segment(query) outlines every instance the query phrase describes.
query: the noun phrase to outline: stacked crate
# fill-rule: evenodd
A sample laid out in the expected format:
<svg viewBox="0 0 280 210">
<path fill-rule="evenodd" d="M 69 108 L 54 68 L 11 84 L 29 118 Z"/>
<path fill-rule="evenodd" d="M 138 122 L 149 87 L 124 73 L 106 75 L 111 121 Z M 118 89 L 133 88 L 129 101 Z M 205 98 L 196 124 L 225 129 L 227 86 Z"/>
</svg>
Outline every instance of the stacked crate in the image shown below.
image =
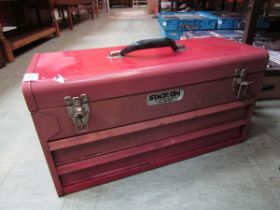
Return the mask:
<svg viewBox="0 0 280 210">
<path fill-rule="evenodd" d="M 184 32 L 189 31 L 201 31 L 201 33 L 205 33 L 205 30 L 238 30 L 243 29 L 245 24 L 241 15 L 237 13 L 229 12 L 213 12 L 205 11 L 195 12 L 163 12 L 159 14 L 158 20 L 160 25 L 161 31 L 162 36 L 170 38 L 174 40 L 180 39 Z M 270 23 L 268 17 L 259 17 L 257 24 L 257 29 L 265 29 L 269 27 Z"/>
<path fill-rule="evenodd" d="M 213 17 L 207 17 L 205 12 L 165 12 L 164 13 L 160 13 L 159 16 L 158 20 L 160 24 L 161 32 L 162 37 L 167 37 L 176 40 L 180 39 L 180 38 L 185 31 L 194 30 L 214 30 L 216 26 L 216 19 Z"/>
<path fill-rule="evenodd" d="M 245 22 L 243 17 L 239 13 L 231 12 L 216 12 L 212 11 L 214 12 L 204 12 L 208 15 L 207 16 L 211 17 L 216 18 L 217 22 L 216 28 L 217 30 L 232 29 L 243 29 L 245 25 Z M 270 25 L 270 21 L 269 17 L 264 16 L 260 16 L 257 21 L 257 26 L 256 24 L 257 29 L 265 29 L 269 27 Z"/>
</svg>

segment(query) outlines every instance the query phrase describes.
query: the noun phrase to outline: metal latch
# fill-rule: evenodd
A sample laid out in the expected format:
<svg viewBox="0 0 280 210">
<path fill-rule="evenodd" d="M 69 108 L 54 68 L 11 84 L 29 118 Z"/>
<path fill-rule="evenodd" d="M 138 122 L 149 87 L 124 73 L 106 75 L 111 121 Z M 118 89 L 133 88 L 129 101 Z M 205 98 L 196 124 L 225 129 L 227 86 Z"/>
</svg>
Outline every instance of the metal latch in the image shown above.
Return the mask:
<svg viewBox="0 0 280 210">
<path fill-rule="evenodd" d="M 247 81 L 247 74 L 246 69 L 236 69 L 234 77 L 232 84 L 233 92 L 237 97 L 238 99 L 246 96 L 249 90 L 249 88 L 253 82 L 254 81 Z"/>
<path fill-rule="evenodd" d="M 64 102 L 67 107 L 67 111 L 69 116 L 72 120 L 76 128 L 76 131 L 79 132 L 87 131 L 88 129 L 88 121 L 90 113 L 90 109 L 88 103 L 88 98 L 86 94 L 82 94 L 78 97 L 74 97 L 68 96 L 64 98 Z"/>
</svg>

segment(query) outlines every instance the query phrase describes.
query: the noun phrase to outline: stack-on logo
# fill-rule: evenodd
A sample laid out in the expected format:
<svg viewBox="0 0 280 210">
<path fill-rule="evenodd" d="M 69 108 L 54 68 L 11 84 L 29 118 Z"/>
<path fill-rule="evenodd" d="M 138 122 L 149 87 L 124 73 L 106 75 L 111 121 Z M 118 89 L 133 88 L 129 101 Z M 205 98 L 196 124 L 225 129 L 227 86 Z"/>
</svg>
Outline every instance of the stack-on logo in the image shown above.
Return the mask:
<svg viewBox="0 0 280 210">
<path fill-rule="evenodd" d="M 173 90 L 168 90 L 160 92 L 156 92 L 148 95 L 147 98 L 147 105 L 154 105 L 167 103 L 179 101 L 183 99 L 184 94 L 184 90 L 182 89 L 171 89 Z"/>
</svg>

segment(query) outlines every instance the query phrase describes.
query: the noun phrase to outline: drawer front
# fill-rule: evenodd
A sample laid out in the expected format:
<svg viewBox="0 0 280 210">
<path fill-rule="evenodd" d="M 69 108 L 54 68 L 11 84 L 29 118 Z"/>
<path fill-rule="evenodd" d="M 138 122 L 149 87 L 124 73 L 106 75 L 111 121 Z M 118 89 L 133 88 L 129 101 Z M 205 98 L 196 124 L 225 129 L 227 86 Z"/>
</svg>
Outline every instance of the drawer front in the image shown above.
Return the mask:
<svg viewBox="0 0 280 210">
<path fill-rule="evenodd" d="M 181 121 L 168 124 L 162 124 L 161 126 L 149 128 L 135 132 L 113 137 L 107 136 L 109 137 L 104 139 L 95 141 L 85 144 L 81 144 L 76 146 L 58 149 L 53 151 L 52 154 L 55 161 L 56 165 L 62 165 L 67 163 L 94 157 L 113 152 L 131 147 L 156 141 L 185 133 L 191 132 L 239 120 L 242 119 L 246 119 L 247 115 L 248 106 L 243 107 L 211 114 L 207 114 L 203 116 L 191 117 L 187 114 L 185 114 L 185 118 Z M 176 116 L 174 116 L 174 121 L 176 121 Z M 179 115 L 184 117 L 184 114 Z M 80 141 L 83 141 L 82 136 Z M 101 134 L 96 133 L 97 136 Z M 52 145 L 55 145 L 55 141 Z"/>
<path fill-rule="evenodd" d="M 60 195 L 66 194 L 104 183 L 154 168 L 158 167 L 215 150 L 238 143 L 244 140 L 246 136 L 255 100 L 253 99 L 248 99 L 243 101 L 239 101 L 180 114 L 124 126 L 116 128 L 84 135 L 48 142 L 40 142 L 48 148 L 47 156 L 50 155 L 47 159 L 49 166 L 54 166 L 51 171 L 54 179 L 60 181 L 55 184 Z"/>
<path fill-rule="evenodd" d="M 61 182 L 66 191 L 71 190 L 77 189 L 79 184 L 83 185 L 84 182 L 88 182 L 89 185 L 104 183 L 114 179 L 129 175 L 130 171 L 136 170 L 137 172 L 163 165 L 203 153 L 214 150 L 216 148 L 222 147 L 227 142 L 234 142 L 236 143 L 240 141 L 242 131 L 242 127 L 238 127 L 226 131 L 200 138 L 187 141 L 180 144 L 175 144 L 175 145 L 159 149 L 155 149 L 149 152 L 140 154 L 126 158 L 106 163 L 91 167 L 81 170 L 74 171 L 69 173 L 64 173 L 60 175 Z M 175 142 L 177 138 L 181 138 L 179 136 L 172 138 Z M 172 139 L 167 139 L 164 141 L 169 141 Z M 176 157 L 177 155 L 179 159 Z"/>
</svg>

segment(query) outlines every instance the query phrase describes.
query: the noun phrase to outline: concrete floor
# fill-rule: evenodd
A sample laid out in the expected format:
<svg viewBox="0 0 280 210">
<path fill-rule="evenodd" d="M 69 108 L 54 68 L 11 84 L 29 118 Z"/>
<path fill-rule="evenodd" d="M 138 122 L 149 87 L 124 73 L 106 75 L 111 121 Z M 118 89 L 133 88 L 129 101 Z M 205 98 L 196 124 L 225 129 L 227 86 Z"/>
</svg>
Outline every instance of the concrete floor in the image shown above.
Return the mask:
<svg viewBox="0 0 280 210">
<path fill-rule="evenodd" d="M 159 30 L 156 20 L 148 16 L 141 16 L 137 19 L 133 17 L 127 18 L 120 17 L 119 10 L 114 10 L 108 15 L 102 14 L 100 18 L 93 20 L 86 20 L 74 26 L 74 32 L 67 29 L 62 31 L 61 37 L 50 40 L 30 49 L 17 57 L 15 62 L 0 70 L 0 206 L 0 210 L 16 210 L 20 209 L 33 210 L 88 210 L 105 210 L 109 209 L 118 210 L 142 209 L 167 210 L 187 209 L 194 210 L 230 210 L 234 209 L 249 210 L 275 210 L 280 209 L 280 142 L 279 138 L 280 130 L 280 100 L 258 102 L 248 140 L 244 143 L 184 161 L 107 184 L 58 198 L 53 185 L 28 111 L 22 96 L 20 85 L 23 75 L 31 59 L 33 53 L 39 52 L 78 49 L 126 44 L 142 39 L 159 37 Z"/>
</svg>

